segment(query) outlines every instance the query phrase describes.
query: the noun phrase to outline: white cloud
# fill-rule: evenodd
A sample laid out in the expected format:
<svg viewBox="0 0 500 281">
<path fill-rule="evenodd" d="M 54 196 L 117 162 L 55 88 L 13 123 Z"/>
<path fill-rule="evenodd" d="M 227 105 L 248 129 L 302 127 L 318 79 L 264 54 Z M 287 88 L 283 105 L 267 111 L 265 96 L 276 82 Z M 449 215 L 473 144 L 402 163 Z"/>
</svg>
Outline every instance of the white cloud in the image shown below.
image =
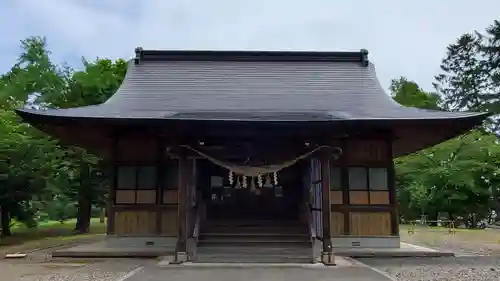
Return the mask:
<svg viewBox="0 0 500 281">
<path fill-rule="evenodd" d="M 406 1 L 396 0 L 356 1 L 314 0 L 303 1 L 279 0 L 255 0 L 251 1 L 225 0 L 167 0 L 134 1 L 130 0 L 17 0 L 6 5 L 0 12 L 0 24 L 11 27 L 11 30 L 1 30 L 4 39 L 0 41 L 0 70 L 6 70 L 17 54 L 18 41 L 29 35 L 46 35 L 56 60 L 68 60 L 74 63 L 81 55 L 89 58 L 102 57 L 131 57 L 135 46 L 158 49 L 226 49 L 297 50 L 358 50 L 364 47 L 370 51 L 370 58 L 376 64 L 379 76 L 384 86 L 388 86 L 390 79 L 403 75 L 415 80 L 427 89 L 431 89 L 431 83 L 448 44 L 462 33 L 474 30 L 483 30 L 497 18 L 500 5 L 499 0 L 475 0 Z"/>
</svg>

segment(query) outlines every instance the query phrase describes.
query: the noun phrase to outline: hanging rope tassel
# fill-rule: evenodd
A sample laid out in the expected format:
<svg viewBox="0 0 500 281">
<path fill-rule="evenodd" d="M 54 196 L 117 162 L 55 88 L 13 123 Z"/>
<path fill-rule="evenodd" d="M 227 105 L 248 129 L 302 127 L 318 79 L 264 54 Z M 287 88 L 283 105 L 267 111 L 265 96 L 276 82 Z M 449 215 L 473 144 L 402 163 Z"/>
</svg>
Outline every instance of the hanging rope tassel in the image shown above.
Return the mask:
<svg viewBox="0 0 500 281">
<path fill-rule="evenodd" d="M 241 186 L 239 178 L 237 178 L 236 181 L 235 189 L 241 189 Z"/>
<path fill-rule="evenodd" d="M 252 192 L 256 192 L 256 189 L 257 191 L 255 184 L 254 179 L 252 176 L 250 179 L 250 189 Z"/>
<path fill-rule="evenodd" d="M 266 188 L 272 188 L 273 186 L 271 182 L 271 174 L 268 174 L 266 177 L 266 178 L 265 182 L 263 186 Z"/>
<path fill-rule="evenodd" d="M 242 178 L 242 186 L 245 190 L 247 187 L 247 178 L 248 177 L 244 176 Z"/>
<path fill-rule="evenodd" d="M 233 173 L 230 169 L 228 179 L 229 180 L 229 184 L 232 186 L 234 182 Z"/>
</svg>

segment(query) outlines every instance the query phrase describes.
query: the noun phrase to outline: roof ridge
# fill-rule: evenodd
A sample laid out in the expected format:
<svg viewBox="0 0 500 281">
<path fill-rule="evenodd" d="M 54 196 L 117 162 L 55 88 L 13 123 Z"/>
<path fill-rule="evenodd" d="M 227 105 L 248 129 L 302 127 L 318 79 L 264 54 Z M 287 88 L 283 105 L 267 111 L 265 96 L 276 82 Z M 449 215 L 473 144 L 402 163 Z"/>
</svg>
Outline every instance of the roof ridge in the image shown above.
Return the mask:
<svg viewBox="0 0 500 281">
<path fill-rule="evenodd" d="M 139 64 L 143 61 L 257 61 L 261 62 L 266 61 L 275 62 L 279 61 L 294 62 L 357 62 L 367 68 L 369 64 L 368 55 L 368 50 L 364 49 L 355 52 L 351 51 L 337 51 L 333 52 L 319 51 L 234 51 L 212 50 L 145 50 L 141 47 L 135 48 L 135 56 L 134 60 L 135 64 Z"/>
</svg>

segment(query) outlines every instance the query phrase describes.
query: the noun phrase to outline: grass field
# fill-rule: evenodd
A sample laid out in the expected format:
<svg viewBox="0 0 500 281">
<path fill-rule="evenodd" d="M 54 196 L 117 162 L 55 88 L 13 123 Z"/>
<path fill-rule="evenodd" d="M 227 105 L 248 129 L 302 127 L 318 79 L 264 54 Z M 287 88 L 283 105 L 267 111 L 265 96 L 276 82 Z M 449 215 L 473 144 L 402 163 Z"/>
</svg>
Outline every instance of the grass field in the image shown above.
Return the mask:
<svg viewBox="0 0 500 281">
<path fill-rule="evenodd" d="M 13 226 L 11 230 L 12 232 L 12 236 L 6 237 L 0 239 L 0 248 L 10 248 L 18 246 L 22 246 L 25 248 L 37 248 L 49 246 L 52 244 L 58 244 L 68 242 L 68 243 L 79 240 L 89 238 L 96 235 L 105 233 L 106 229 L 106 223 L 100 223 L 99 218 L 94 218 L 91 220 L 90 233 L 86 234 L 75 234 L 73 231 L 76 223 L 76 219 L 67 221 L 62 224 L 56 221 L 42 222 L 37 228 L 28 228 L 21 224 Z"/>
<path fill-rule="evenodd" d="M 500 254 L 500 230 L 492 229 L 455 229 L 455 233 L 450 233 L 448 228 L 442 227 L 431 227 L 419 225 L 415 228 L 415 232 L 412 234 L 408 233 L 410 226 L 408 225 L 400 225 L 400 233 L 401 241 L 418 245 L 444 250 L 453 251 L 457 253 L 471 253 L 491 255 L 495 255 Z"/>
</svg>

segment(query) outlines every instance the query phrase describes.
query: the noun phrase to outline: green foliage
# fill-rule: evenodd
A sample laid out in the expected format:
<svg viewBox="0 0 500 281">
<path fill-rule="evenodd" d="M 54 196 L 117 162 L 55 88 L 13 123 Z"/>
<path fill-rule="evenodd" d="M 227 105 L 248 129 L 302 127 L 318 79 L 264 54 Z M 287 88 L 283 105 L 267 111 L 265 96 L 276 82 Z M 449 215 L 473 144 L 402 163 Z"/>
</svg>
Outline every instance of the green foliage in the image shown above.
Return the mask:
<svg viewBox="0 0 500 281">
<path fill-rule="evenodd" d="M 500 113 L 500 21 L 496 20 L 483 32 L 466 33 L 459 37 L 456 42 L 448 46 L 447 52 L 441 64 L 442 72 L 436 76 L 435 88 L 442 95 L 445 107 L 450 110 L 465 110 L 484 111 L 492 113 L 494 117 L 487 122 L 485 128 L 489 131 L 499 134 L 500 124 L 498 117 Z M 495 211 L 498 215 L 496 220 L 500 220 L 500 193 L 497 176 L 498 170 L 491 174 L 486 173 L 482 176 L 487 180 L 490 187 L 492 199 Z M 498 165 L 498 160 L 490 158 L 489 160 Z"/>
<path fill-rule="evenodd" d="M 469 213 L 476 213 L 487 214 L 491 206 L 491 193 L 490 182 L 496 180 L 497 162 L 500 157 L 500 150 L 497 144 L 497 139 L 495 135 L 475 131 L 469 134 L 446 142 L 416 154 L 396 160 L 397 174 L 405 180 L 407 192 L 411 193 L 410 208 L 415 208 L 424 213 L 446 212 L 453 216 L 467 217 Z"/>
<path fill-rule="evenodd" d="M 393 79 L 391 83 L 390 90 L 392 96 L 394 100 L 401 104 L 406 106 L 419 108 L 430 109 L 439 109 L 440 98 L 438 94 L 434 93 L 428 93 L 422 90 L 414 81 L 408 81 L 406 77 L 401 77 L 397 79 Z"/>
<path fill-rule="evenodd" d="M 473 212 L 480 217 L 486 217 L 493 204 L 492 196 L 496 186 L 491 187 L 494 182 L 498 182 L 498 166 L 500 159 L 500 149 L 496 135 L 478 131 L 474 131 L 466 135 L 461 136 L 425 150 L 396 160 L 396 178 L 398 189 L 398 194 L 402 216 L 408 219 L 417 219 L 422 214 L 430 215 L 436 219 L 439 212 L 447 212 L 450 218 L 463 217 L 467 220 Z M 393 80 L 390 89 L 394 99 L 403 105 L 429 109 L 440 109 L 439 104 L 451 102 L 446 95 L 442 101 L 436 93 L 426 93 L 414 82 L 403 77 Z"/>
<path fill-rule="evenodd" d="M 58 66 L 51 61 L 45 38 L 39 37 L 31 37 L 21 41 L 21 53 L 18 60 L 9 72 L 0 77 L 0 134 L 5 137 L 0 142 L 0 205 L 7 220 L 15 219 L 31 226 L 37 225 L 35 219 L 39 216 L 54 220 L 62 221 L 77 216 L 81 233 L 88 231 L 91 208 L 79 208 L 79 206 L 95 205 L 100 207 L 104 205 L 108 184 L 102 162 L 99 158 L 80 148 L 63 146 L 54 140 L 20 120 L 12 110 L 24 106 L 30 98 L 31 106 L 63 108 L 92 105 L 104 102 L 116 91 L 123 80 L 127 67 L 127 62 L 123 60 L 98 59 L 92 62 L 83 59 L 84 70 L 76 71 L 66 66 Z M 4 234 L 9 235 L 9 222 L 4 222 Z M 33 99 L 33 93 L 37 93 L 37 98 Z"/>
<path fill-rule="evenodd" d="M 446 55 L 442 61 L 441 66 L 442 73 L 435 77 L 436 81 L 435 86 L 439 94 L 443 96 L 446 108 L 450 110 L 470 110 L 490 112 L 496 114 L 500 113 L 500 22 L 495 20 L 492 25 L 486 29 L 484 33 L 477 32 L 464 34 L 458 38 L 456 42 L 448 46 Z"/>
</svg>

